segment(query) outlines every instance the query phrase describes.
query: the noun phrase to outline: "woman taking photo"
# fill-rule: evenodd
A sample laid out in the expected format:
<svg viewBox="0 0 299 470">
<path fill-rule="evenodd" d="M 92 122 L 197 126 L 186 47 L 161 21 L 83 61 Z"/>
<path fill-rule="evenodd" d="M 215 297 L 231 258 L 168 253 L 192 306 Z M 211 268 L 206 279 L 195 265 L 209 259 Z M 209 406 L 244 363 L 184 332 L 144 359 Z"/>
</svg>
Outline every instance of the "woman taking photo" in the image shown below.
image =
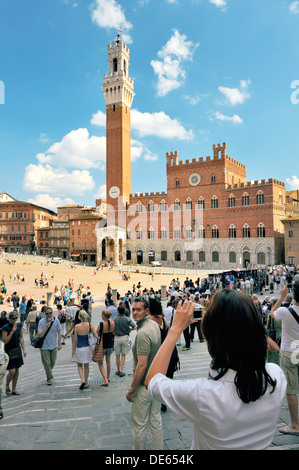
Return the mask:
<svg viewBox="0 0 299 470">
<path fill-rule="evenodd" d="M 89 321 L 89 316 L 85 310 L 80 310 L 79 317 L 80 323 L 75 326 L 74 333 L 74 337 L 72 351 L 72 356 L 75 362 L 77 362 L 78 372 L 81 380 L 81 384 L 79 388 L 81 390 L 88 388 L 89 364 L 92 360 L 92 348 L 89 344 L 88 337 L 90 330 L 97 338 L 97 334 L 93 326 Z"/>
<path fill-rule="evenodd" d="M 170 380 L 165 376 L 172 350 L 181 332 L 191 323 L 194 309 L 191 302 L 179 303 L 172 325 L 167 336 L 155 357 L 148 372 L 145 383 L 151 397 L 165 404 L 177 414 L 193 423 L 194 431 L 192 449 L 201 450 L 252 450 L 265 449 L 271 444 L 277 423 L 282 402 L 286 392 L 286 379 L 280 367 L 275 364 L 267 363 L 267 338 L 264 326 L 253 302 L 249 296 L 237 291 L 225 289 L 213 295 L 208 304 L 202 320 L 202 328 L 212 360 L 209 377 L 190 380 Z"/>
<path fill-rule="evenodd" d="M 16 389 L 19 374 L 19 368 L 24 364 L 22 354 L 22 349 L 25 358 L 26 354 L 22 329 L 22 323 L 17 323 L 18 317 L 18 312 L 15 310 L 9 313 L 8 318 L 9 323 L 8 323 L 2 327 L 2 340 L 5 346 L 4 348 L 9 357 L 9 362 L 7 368 L 8 373 L 6 380 L 6 395 L 21 395 Z M 10 388 L 10 384 L 12 381 L 12 391 Z"/>
</svg>

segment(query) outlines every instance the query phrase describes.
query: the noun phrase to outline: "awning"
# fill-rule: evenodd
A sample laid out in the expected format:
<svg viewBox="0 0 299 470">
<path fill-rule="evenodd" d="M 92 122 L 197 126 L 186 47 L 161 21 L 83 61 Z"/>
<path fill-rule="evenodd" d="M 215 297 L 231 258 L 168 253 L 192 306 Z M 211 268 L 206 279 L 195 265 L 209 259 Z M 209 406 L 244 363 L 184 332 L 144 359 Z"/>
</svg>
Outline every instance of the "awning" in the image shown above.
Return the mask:
<svg viewBox="0 0 299 470">
<path fill-rule="evenodd" d="M 77 257 L 81 256 L 81 253 L 72 253 L 71 256 Z"/>
</svg>

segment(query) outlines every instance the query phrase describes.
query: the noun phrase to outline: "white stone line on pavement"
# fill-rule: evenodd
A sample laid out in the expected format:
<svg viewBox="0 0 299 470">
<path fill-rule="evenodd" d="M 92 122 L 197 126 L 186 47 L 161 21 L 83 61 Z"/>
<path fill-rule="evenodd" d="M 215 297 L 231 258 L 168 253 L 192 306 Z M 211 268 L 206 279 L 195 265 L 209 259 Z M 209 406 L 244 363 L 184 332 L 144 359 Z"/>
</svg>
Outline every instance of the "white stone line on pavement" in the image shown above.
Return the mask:
<svg viewBox="0 0 299 470">
<path fill-rule="evenodd" d="M 34 422 L 29 422 L 13 423 L 9 424 L 1 423 L 1 428 L 5 427 L 24 426 L 30 427 L 37 426 L 43 426 L 47 424 L 53 425 L 54 423 L 59 424 L 57 423 L 62 423 L 66 425 L 70 422 L 78 422 L 86 420 L 90 421 L 93 418 L 89 417 L 83 417 L 79 418 L 67 418 L 59 420 L 38 421 Z M 3 420 L 4 422 L 5 418 L 4 416 Z"/>
</svg>

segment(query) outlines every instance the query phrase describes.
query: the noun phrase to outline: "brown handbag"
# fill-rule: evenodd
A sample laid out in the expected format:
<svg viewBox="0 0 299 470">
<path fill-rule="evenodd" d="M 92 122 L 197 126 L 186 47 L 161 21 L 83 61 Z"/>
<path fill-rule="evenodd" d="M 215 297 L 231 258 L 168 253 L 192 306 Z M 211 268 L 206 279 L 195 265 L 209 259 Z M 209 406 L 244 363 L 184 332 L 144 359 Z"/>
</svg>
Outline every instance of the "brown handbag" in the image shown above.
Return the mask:
<svg viewBox="0 0 299 470">
<path fill-rule="evenodd" d="M 92 361 L 96 363 L 100 363 L 103 362 L 103 323 L 101 323 L 100 326 L 100 335 L 96 344 L 94 345 L 92 355 Z"/>
</svg>

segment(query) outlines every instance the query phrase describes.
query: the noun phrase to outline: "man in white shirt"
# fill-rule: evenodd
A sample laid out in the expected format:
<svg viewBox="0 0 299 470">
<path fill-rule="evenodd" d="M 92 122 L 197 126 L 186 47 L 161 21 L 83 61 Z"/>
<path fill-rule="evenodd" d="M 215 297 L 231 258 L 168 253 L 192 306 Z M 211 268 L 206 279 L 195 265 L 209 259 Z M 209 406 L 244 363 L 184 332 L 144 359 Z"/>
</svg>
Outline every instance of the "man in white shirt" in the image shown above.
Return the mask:
<svg viewBox="0 0 299 470">
<path fill-rule="evenodd" d="M 286 285 L 282 290 L 278 300 L 271 310 L 270 315 L 278 321 L 282 321 L 281 347 L 280 356 L 280 365 L 286 376 L 287 380 L 287 399 L 289 411 L 291 419 L 291 424 L 280 429 L 281 433 L 299 436 L 298 403 L 297 392 L 298 394 L 298 375 L 299 353 L 299 282 L 295 282 L 293 285 L 293 295 L 294 299 L 291 307 L 297 316 L 298 320 L 296 320 L 287 307 L 280 307 L 288 293 L 288 288 Z"/>
<path fill-rule="evenodd" d="M 178 302 L 178 299 L 174 297 L 173 297 L 169 303 L 169 305 L 164 309 L 163 313 L 168 327 L 170 327 L 172 316 L 175 312 L 176 307 Z"/>
<path fill-rule="evenodd" d="M 250 280 L 247 278 L 246 277 L 245 284 L 245 293 L 248 295 L 250 295 L 251 292 L 249 291 L 251 290 L 250 287 L 251 289 Z"/>
</svg>

